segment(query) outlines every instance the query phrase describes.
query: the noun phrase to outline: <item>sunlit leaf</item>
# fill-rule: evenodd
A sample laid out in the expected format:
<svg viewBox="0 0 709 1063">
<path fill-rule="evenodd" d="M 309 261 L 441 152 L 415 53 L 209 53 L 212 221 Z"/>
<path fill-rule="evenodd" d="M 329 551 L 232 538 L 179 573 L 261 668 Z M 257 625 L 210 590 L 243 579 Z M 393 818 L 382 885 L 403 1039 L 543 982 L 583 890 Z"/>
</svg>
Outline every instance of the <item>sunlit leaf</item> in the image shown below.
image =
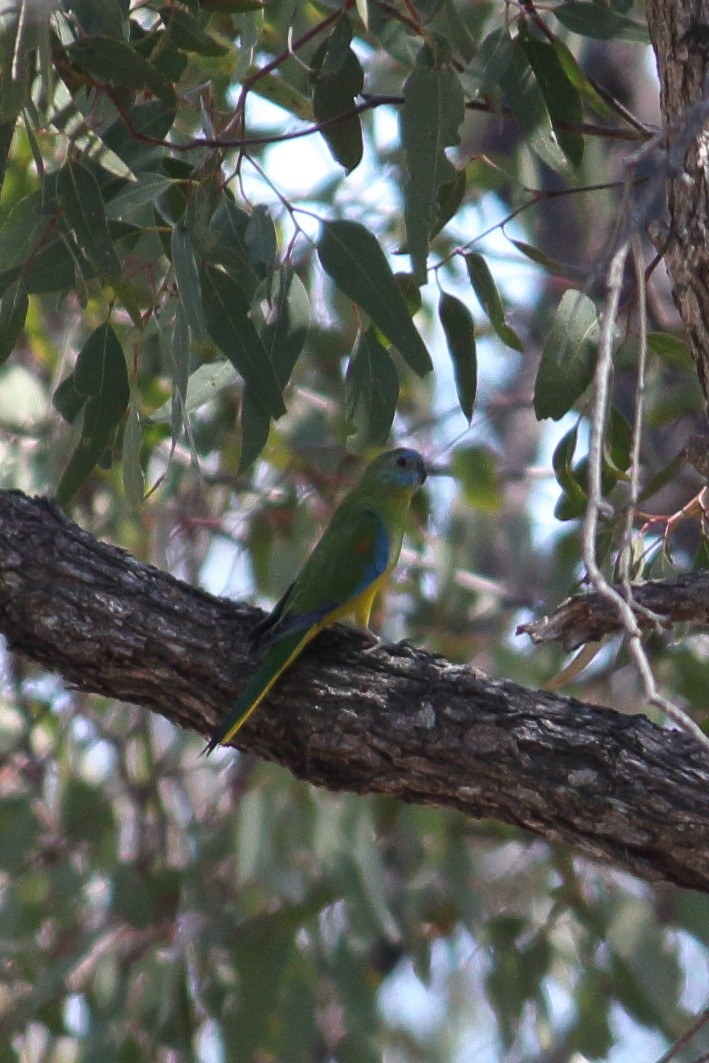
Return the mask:
<svg viewBox="0 0 709 1063">
<path fill-rule="evenodd" d="M 401 139 L 405 154 L 408 177 L 404 186 L 407 244 L 415 276 L 420 283 L 425 283 L 427 271 L 426 265 L 430 238 L 439 214 L 439 191 L 442 185 L 455 181 L 456 170 L 445 154 L 445 147 L 460 143 L 459 129 L 464 117 L 464 94 L 458 77 L 450 64 L 450 51 L 445 43 L 437 39 L 435 52 L 428 43 L 422 47 L 413 71 L 404 85 L 404 105 L 400 114 Z"/>
<path fill-rule="evenodd" d="M 375 236 L 359 223 L 343 220 L 323 222 L 318 249 L 318 256 L 323 267 L 341 291 L 359 305 L 369 316 L 377 327 L 398 350 L 413 370 L 421 376 L 433 369 L 427 348 L 410 318 L 406 304 L 385 256 Z"/>
<path fill-rule="evenodd" d="M 140 453 L 142 441 L 142 431 L 137 403 L 134 399 L 129 406 L 123 438 L 122 470 L 125 495 L 129 506 L 134 510 L 138 509 L 142 503 L 145 491 L 144 478 L 140 460 Z"/>
</svg>

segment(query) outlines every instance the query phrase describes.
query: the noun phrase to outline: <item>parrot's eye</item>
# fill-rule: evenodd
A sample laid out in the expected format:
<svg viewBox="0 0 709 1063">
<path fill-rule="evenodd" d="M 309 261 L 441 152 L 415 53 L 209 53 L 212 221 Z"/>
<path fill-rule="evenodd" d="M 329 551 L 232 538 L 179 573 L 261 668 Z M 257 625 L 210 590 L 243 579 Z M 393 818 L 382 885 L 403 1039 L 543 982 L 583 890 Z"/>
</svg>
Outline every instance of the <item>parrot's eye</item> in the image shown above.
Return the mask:
<svg viewBox="0 0 709 1063">
<path fill-rule="evenodd" d="M 406 467 L 408 463 L 408 459 L 404 456 L 401 456 L 396 459 L 396 464 L 400 467 Z"/>
</svg>

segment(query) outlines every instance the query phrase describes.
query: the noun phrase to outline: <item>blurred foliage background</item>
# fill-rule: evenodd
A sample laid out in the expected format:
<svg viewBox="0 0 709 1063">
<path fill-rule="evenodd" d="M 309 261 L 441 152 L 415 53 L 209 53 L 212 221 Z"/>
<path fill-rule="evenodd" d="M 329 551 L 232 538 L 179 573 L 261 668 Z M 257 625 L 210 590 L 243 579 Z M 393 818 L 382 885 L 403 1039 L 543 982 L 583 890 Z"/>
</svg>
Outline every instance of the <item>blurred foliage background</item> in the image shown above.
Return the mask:
<svg viewBox="0 0 709 1063">
<path fill-rule="evenodd" d="M 206 589 L 268 606 L 282 593 L 365 458 L 386 444 L 412 444 L 453 473 L 419 496 L 396 583 L 375 619 L 380 630 L 533 687 L 545 682 L 563 663 L 558 653 L 514 637 L 515 624 L 561 601 L 581 580 L 579 522 L 585 508 L 588 401 L 607 260 L 630 159 L 658 125 L 658 88 L 642 9 L 625 0 L 548 4 L 419 0 L 295 4 L 278 0 L 22 0 L 0 4 L 0 361 L 0 485 L 56 496 L 81 526 Z M 225 751 L 199 761 L 200 740 L 141 710 L 64 690 L 59 680 L 5 654 L 0 712 L 0 1063 L 239 1061 L 434 1063 L 656 1059 L 682 1031 L 709 996 L 707 899 L 634 880 L 507 828 L 383 799 L 323 793 L 249 756 Z M 673 513 L 701 482 L 677 457 L 689 433 L 702 424 L 701 396 L 661 265 L 647 283 L 650 348 L 641 469 L 648 513 Z M 636 385 L 637 321 L 629 277 L 617 350 L 604 488 L 609 505 L 601 546 L 611 576 L 624 512 Z M 663 690 L 687 708 L 704 702 L 707 643 L 690 636 L 650 647 Z M 611 644 L 571 691 L 579 697 L 631 711 L 644 709 L 640 686 L 623 650 Z M 665 574 L 703 562 L 700 529 L 690 520 L 663 545 L 661 523 L 642 533 L 639 518 L 635 573 Z M 709 1043 L 702 1033 L 673 1058 L 693 1060 Z"/>
</svg>

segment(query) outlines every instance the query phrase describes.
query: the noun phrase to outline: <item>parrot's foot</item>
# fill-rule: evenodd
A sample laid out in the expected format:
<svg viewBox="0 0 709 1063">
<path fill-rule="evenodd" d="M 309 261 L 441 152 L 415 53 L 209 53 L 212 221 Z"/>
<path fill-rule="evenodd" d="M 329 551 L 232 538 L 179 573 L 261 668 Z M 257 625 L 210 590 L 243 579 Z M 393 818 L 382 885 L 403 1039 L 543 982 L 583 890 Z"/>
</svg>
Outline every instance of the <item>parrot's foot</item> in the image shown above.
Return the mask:
<svg viewBox="0 0 709 1063">
<path fill-rule="evenodd" d="M 379 640 L 373 645 L 362 651 L 365 655 L 383 652 L 391 656 L 414 657 L 417 649 L 411 640 L 406 638 L 395 642 L 384 642 Z"/>
</svg>

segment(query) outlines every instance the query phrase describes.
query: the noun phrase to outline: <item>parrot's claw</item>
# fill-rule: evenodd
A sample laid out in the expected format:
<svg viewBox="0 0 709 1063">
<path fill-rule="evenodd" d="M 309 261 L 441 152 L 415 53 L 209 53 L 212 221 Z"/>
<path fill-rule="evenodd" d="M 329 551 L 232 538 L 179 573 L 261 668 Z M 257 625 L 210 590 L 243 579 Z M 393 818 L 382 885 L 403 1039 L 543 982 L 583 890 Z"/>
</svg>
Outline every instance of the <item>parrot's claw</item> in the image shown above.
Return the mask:
<svg viewBox="0 0 709 1063">
<path fill-rule="evenodd" d="M 414 657 L 417 651 L 416 647 L 410 639 L 405 638 L 396 642 L 384 642 L 378 639 L 376 643 L 362 651 L 365 654 L 372 654 L 378 652 L 382 652 L 391 656 Z"/>
</svg>

